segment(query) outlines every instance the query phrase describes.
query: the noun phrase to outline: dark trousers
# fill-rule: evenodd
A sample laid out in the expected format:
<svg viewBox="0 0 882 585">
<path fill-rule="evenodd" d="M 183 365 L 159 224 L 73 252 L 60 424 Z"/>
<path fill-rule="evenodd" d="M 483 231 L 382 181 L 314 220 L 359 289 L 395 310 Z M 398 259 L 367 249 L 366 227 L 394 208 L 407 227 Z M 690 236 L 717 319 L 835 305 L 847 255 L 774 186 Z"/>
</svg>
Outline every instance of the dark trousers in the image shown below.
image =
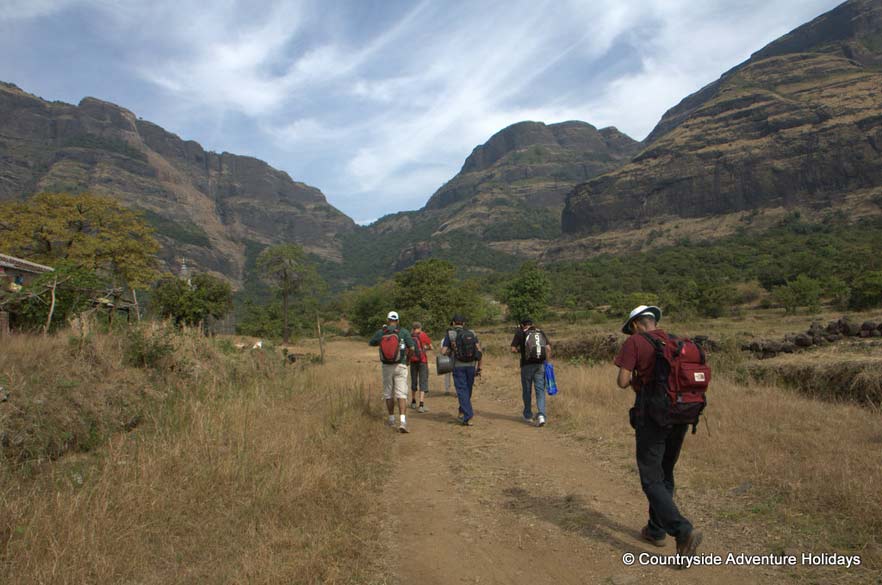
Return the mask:
<svg viewBox="0 0 882 585">
<path fill-rule="evenodd" d="M 677 538 L 688 536 L 693 529 L 691 523 L 681 515 L 673 499 L 675 485 L 674 470 L 688 427 L 684 424 L 673 425 L 669 427 L 660 427 L 648 418 L 636 430 L 636 457 L 642 488 L 649 502 L 649 511 L 648 532 L 651 537 L 659 539 L 668 534 Z"/>
<path fill-rule="evenodd" d="M 411 390 L 413 392 L 422 391 L 428 393 L 429 389 L 429 370 L 428 363 L 416 362 L 418 363 L 410 362 L 410 368 Z"/>
<path fill-rule="evenodd" d="M 470 420 L 474 415 L 471 403 L 472 391 L 474 383 L 476 368 L 472 366 L 468 367 L 455 367 L 453 370 L 453 376 L 454 384 L 459 402 L 459 410 L 463 413 L 465 421 Z"/>
</svg>

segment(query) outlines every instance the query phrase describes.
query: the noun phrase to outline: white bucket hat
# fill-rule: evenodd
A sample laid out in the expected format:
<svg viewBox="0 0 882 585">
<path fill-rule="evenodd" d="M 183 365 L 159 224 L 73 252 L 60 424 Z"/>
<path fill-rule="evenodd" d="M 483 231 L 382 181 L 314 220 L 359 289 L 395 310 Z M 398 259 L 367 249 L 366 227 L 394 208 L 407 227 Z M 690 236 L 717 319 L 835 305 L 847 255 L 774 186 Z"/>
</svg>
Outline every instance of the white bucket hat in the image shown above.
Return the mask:
<svg viewBox="0 0 882 585">
<path fill-rule="evenodd" d="M 392 320 L 397 321 L 399 320 L 399 316 L 397 312 L 395 311 L 390 311 L 387 316 L 387 320 Z"/>
<path fill-rule="evenodd" d="M 641 305 L 632 310 L 622 327 L 622 332 L 628 335 L 632 334 L 630 326 L 633 320 L 642 316 L 650 316 L 654 318 L 657 323 L 661 320 L 662 313 L 660 307 Z"/>
</svg>

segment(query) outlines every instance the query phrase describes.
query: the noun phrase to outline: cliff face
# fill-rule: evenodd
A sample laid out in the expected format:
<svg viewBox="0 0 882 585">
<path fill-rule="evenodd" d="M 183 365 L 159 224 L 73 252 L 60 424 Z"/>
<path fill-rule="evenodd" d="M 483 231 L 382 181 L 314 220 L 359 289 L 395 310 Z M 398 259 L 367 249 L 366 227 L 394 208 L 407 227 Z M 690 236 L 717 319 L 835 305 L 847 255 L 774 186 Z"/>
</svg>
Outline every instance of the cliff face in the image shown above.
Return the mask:
<svg viewBox="0 0 882 585">
<path fill-rule="evenodd" d="M 0 200 L 18 199 L 39 191 L 88 191 L 120 198 L 127 206 L 144 211 L 163 245 L 162 256 L 172 268 L 182 256 L 192 265 L 224 274 L 235 281 L 242 281 L 246 250 L 252 244 L 296 242 L 325 259 L 340 261 L 339 235 L 355 230 L 354 222 L 327 203 L 323 194 L 254 158 L 206 151 L 195 141 L 186 141 L 118 106 L 92 98 L 84 98 L 78 106 L 42 100 L 9 84 L 0 83 Z"/>
<path fill-rule="evenodd" d="M 876 0 L 853 0 L 797 29 L 754 54 L 749 60 L 669 110 L 645 142 L 648 146 L 628 164 L 576 187 L 568 196 L 562 216 L 562 229 L 569 234 L 584 234 L 639 227 L 649 221 L 670 216 L 696 218 L 763 208 L 794 207 L 823 208 L 837 205 L 854 193 L 882 184 L 882 4 Z"/>
</svg>

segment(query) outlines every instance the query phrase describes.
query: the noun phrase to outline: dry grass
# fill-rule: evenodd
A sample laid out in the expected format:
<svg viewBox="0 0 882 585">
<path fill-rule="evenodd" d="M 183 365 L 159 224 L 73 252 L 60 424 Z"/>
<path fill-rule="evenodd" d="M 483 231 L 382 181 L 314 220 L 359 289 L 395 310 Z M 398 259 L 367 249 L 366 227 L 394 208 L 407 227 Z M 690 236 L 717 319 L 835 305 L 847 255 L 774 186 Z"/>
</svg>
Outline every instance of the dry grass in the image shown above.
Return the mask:
<svg viewBox="0 0 882 585">
<path fill-rule="evenodd" d="M 27 475 L 7 463 L 0 476 L 0 583 L 380 583 L 383 553 L 377 520 L 388 435 L 379 423 L 378 404 L 368 402 L 363 371 L 342 361 L 322 367 L 287 367 L 276 352 L 223 353 L 211 341 L 186 337 L 175 350 L 174 363 L 188 363 L 187 373 L 174 377 L 182 386 L 165 389 L 169 397 L 144 410 L 146 421 L 135 433 L 118 433 L 94 452 L 70 454 Z M 117 382 L 102 389 L 108 393 L 129 377 L 143 382 L 144 371 L 118 365 L 110 370 Z M 15 342 L 41 350 L 58 349 L 66 340 L 27 339 Z M 113 339 L 97 340 L 99 357 Z"/>
</svg>

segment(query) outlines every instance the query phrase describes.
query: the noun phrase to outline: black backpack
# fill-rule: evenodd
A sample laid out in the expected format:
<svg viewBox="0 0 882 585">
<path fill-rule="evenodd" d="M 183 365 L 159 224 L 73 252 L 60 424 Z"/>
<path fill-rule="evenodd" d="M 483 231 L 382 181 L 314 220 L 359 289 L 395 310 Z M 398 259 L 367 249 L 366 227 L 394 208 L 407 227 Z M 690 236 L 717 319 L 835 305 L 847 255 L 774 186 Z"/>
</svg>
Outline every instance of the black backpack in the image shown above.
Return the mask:
<svg viewBox="0 0 882 585">
<path fill-rule="evenodd" d="M 547 338 L 543 332 L 537 328 L 531 328 L 525 332 L 524 349 L 525 363 L 544 363 L 547 359 L 548 352 L 547 347 L 548 343 Z"/>
<path fill-rule="evenodd" d="M 479 358 L 479 354 L 477 346 L 478 340 L 474 331 L 462 328 L 448 332 L 448 335 L 455 359 L 460 362 L 467 363 L 476 362 Z"/>
</svg>

